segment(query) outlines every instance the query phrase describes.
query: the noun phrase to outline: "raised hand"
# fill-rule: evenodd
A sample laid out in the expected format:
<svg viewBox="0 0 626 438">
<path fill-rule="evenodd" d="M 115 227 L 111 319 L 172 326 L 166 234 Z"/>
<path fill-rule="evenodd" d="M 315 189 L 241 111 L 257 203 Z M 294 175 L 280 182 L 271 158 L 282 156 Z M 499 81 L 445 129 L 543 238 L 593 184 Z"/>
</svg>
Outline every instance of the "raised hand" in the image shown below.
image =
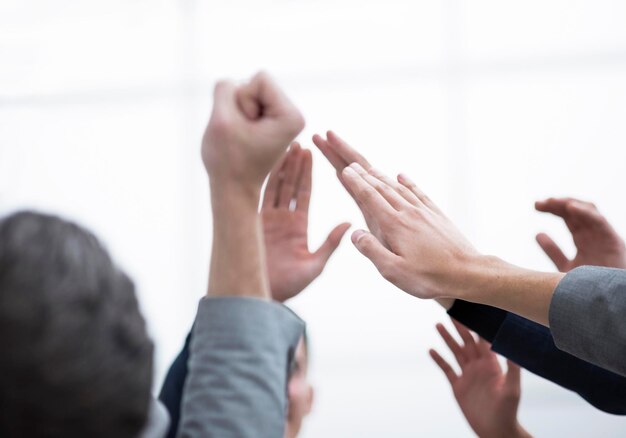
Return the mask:
<svg viewBox="0 0 626 438">
<path fill-rule="evenodd" d="M 313 137 L 313 141 L 335 169 L 339 180 L 351 195 L 356 199 L 348 184 L 343 176 L 343 172 L 346 167 L 353 163 L 357 164 L 367 171 L 371 171 L 380 175 L 371 165 L 366 158 L 358 152 L 345 141 L 332 131 L 328 131 L 326 140 L 318 134 Z M 374 215 L 367 212 L 363 211 L 365 221 L 370 231 L 385 247 L 389 248 L 379 224 Z M 412 184 L 413 189 L 408 190 L 404 185 L 400 183 L 387 178 L 386 181 L 393 189 L 403 194 L 403 196 L 413 202 L 412 195 L 409 190 L 420 191 Z M 439 297 L 435 300 L 448 310 L 454 302 L 454 298 L 447 298 Z M 436 207 L 431 203 L 431 207 Z"/>
<path fill-rule="evenodd" d="M 475 264 L 480 264 L 479 254 L 436 205 L 405 176 L 399 175 L 397 183 L 373 168 L 368 171 L 354 162 L 343 170 L 342 178 L 366 218 L 366 222 L 375 224 L 380 234 L 380 239 L 366 231 L 358 230 L 353 233 L 352 239 L 357 249 L 372 261 L 383 277 L 401 289 L 419 298 L 457 297 L 465 287 L 465 276 Z"/>
<path fill-rule="evenodd" d="M 208 296 L 232 295 L 243 296 L 254 296 L 265 299 L 271 299 L 258 206 L 261 188 L 266 176 L 304 125 L 304 120 L 298 111 L 268 75 L 260 72 L 247 84 L 237 87 L 232 82 L 222 81 L 215 86 L 213 111 L 202 141 L 202 158 L 209 175 L 213 218 L 213 239 Z"/>
<path fill-rule="evenodd" d="M 490 344 L 482 339 L 476 340 L 471 332 L 457 322 L 452 320 L 463 342 L 461 346 L 442 324 L 437 324 L 437 329 L 454 356 L 461 370 L 461 374 L 457 374 L 450 364 L 435 350 L 430 349 L 430 355 L 448 379 L 459 407 L 473 430 L 481 438 L 510 438 L 530 436 L 518 422 L 517 415 L 521 395 L 520 374 L 520 367 L 507 360 L 508 370 L 504 373 L 495 354 L 490 349 Z"/>
<path fill-rule="evenodd" d="M 270 175 L 264 196 L 261 212 L 265 241 L 270 288 L 274 299 L 282 302 L 296 295 L 309 285 L 323 270 L 327 262 L 338 246 L 343 236 L 349 227 L 350 223 L 343 223 L 334 228 L 319 249 L 314 252 L 309 252 L 308 241 L 308 215 L 312 184 L 312 156 L 309 150 L 301 149 L 299 143 L 294 143 L 283 159 L 278 164 Z"/>
<path fill-rule="evenodd" d="M 294 138 L 300 133 L 304 126 L 304 120 L 301 114 L 269 76 L 262 72 L 253 77 L 248 83 L 240 86 L 228 81 L 221 81 L 215 86 L 213 111 L 202 142 L 202 156 L 205 166 L 214 185 L 221 184 L 223 189 L 227 185 L 241 186 L 255 192 L 259 191 L 267 175 Z"/>
<path fill-rule="evenodd" d="M 342 182 L 361 210 L 371 231 L 357 230 L 352 235 L 352 240 L 359 251 L 372 261 L 383 277 L 404 291 L 419 298 L 435 298 L 445 307 L 449 307 L 456 298 L 501 308 L 548 326 L 548 311 L 554 291 L 564 275 L 560 273 L 545 273 L 524 269 L 507 263 L 499 258 L 478 253 L 453 224 L 434 203 L 405 176 L 399 175 L 396 182 L 372 168 L 366 160 L 330 131 L 327 140 L 315 135 L 314 141 L 336 169 Z"/>
<path fill-rule="evenodd" d="M 592 203 L 570 198 L 550 198 L 543 201 L 538 201 L 534 206 L 539 211 L 549 213 L 562 218 L 572 235 L 577 252 L 573 259 L 568 258 L 550 236 L 542 232 L 536 236 L 537 241 L 543 250 L 554 263 L 559 271 L 567 272 L 579 266 L 587 265 L 602 266 L 626 269 L 626 247 L 623 240 L 611 225 Z"/>
</svg>

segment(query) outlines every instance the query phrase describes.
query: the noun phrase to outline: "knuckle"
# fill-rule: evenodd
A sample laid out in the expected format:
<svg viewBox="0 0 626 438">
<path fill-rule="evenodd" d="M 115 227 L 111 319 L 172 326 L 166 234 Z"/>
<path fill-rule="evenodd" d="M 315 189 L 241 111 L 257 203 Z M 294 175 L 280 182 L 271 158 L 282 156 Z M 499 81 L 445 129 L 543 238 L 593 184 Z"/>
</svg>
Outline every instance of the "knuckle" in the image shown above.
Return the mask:
<svg viewBox="0 0 626 438">
<path fill-rule="evenodd" d="M 385 184 L 384 184 L 377 180 L 375 180 L 371 182 L 376 191 L 385 196 L 390 194 L 390 188 Z"/>
<path fill-rule="evenodd" d="M 209 125 L 209 131 L 210 131 L 217 135 L 222 135 L 230 132 L 231 128 L 231 121 L 226 115 L 222 114 L 214 114 L 211 119 Z"/>
<path fill-rule="evenodd" d="M 261 69 L 253 76 L 252 81 L 266 82 L 270 80 L 271 78 L 270 74 L 265 70 Z"/>
<path fill-rule="evenodd" d="M 393 283 L 397 278 L 397 273 L 393 265 L 388 263 L 384 263 L 379 266 L 378 270 L 382 277 L 389 281 Z"/>
<path fill-rule="evenodd" d="M 291 117 L 292 121 L 292 127 L 296 135 L 302 131 L 304 129 L 305 125 L 305 121 L 304 117 L 299 110 L 298 110 L 294 108 L 292 112 L 293 113 Z"/>
<path fill-rule="evenodd" d="M 376 195 L 376 191 L 369 186 L 366 186 L 361 189 L 359 193 L 359 197 L 365 202 L 367 202 L 372 201 L 375 197 Z"/>
<path fill-rule="evenodd" d="M 215 84 L 214 89 L 214 93 L 218 93 L 221 89 L 225 88 L 229 83 L 227 80 L 218 80 Z"/>
</svg>

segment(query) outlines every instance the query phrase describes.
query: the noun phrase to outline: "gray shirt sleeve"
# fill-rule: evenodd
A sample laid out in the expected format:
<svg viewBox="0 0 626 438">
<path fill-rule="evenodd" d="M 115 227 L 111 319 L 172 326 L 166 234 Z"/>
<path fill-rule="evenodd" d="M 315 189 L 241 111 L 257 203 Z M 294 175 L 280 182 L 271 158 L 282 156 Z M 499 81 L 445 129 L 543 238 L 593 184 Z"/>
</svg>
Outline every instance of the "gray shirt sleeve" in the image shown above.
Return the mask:
<svg viewBox="0 0 626 438">
<path fill-rule="evenodd" d="M 570 271 L 561 281 L 554 292 L 549 311 L 549 322 L 554 341 L 558 348 L 575 356 L 626 377 L 626 270 L 585 266 Z"/>
<path fill-rule="evenodd" d="M 288 374 L 295 349 L 304 330 L 304 322 L 283 305 L 252 298 L 218 298 L 204 298 L 200 302 L 192 336 L 188 376 L 186 380 L 181 406 L 181 419 L 178 436 L 183 438 L 196 437 L 244 438 L 251 437 L 283 438 L 287 401 L 286 395 Z"/>
</svg>

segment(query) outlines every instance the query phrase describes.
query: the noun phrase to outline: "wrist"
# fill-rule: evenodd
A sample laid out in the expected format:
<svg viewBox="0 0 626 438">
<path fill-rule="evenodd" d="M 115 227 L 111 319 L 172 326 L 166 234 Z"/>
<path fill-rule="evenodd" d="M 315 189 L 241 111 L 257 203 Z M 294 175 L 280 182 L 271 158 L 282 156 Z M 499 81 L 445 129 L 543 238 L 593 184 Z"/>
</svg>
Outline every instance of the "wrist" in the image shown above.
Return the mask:
<svg viewBox="0 0 626 438">
<path fill-rule="evenodd" d="M 549 273 L 530 270 L 516 266 L 494 256 L 479 255 L 468 262 L 464 270 L 465 285 L 462 289 L 458 289 L 455 297 L 471 302 L 488 305 L 512 312 L 542 324 L 548 326 L 548 313 L 550 304 L 554 291 L 565 274 L 561 273 Z"/>
<path fill-rule="evenodd" d="M 241 184 L 236 181 L 228 180 L 210 179 L 211 197 L 211 203 L 214 213 L 214 218 L 218 219 L 225 216 L 228 219 L 233 219 L 235 213 L 242 213 L 251 212 L 257 215 L 260 196 L 261 186 L 253 184 Z"/>
</svg>

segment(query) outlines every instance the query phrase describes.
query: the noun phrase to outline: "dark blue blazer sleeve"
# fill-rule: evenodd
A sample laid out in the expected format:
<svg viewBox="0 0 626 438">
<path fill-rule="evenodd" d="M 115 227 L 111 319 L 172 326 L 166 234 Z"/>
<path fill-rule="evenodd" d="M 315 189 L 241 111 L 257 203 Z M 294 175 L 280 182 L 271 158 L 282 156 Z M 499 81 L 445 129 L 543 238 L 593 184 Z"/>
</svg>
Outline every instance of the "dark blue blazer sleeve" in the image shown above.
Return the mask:
<svg viewBox="0 0 626 438">
<path fill-rule="evenodd" d="M 626 378 L 557 349 L 549 328 L 513 314 L 498 309 L 457 300 L 449 311 L 449 315 L 492 343 L 492 350 L 511 360 L 531 372 L 577 393 L 593 406 L 608 413 L 626 415 Z"/>
<path fill-rule="evenodd" d="M 188 371 L 189 348 L 191 337 L 191 333 L 188 334 L 183 348 L 172 364 L 166 376 L 158 399 L 164 404 L 170 415 L 170 428 L 165 438 L 175 438 L 180 420 L 181 404 L 184 386 Z"/>
</svg>

